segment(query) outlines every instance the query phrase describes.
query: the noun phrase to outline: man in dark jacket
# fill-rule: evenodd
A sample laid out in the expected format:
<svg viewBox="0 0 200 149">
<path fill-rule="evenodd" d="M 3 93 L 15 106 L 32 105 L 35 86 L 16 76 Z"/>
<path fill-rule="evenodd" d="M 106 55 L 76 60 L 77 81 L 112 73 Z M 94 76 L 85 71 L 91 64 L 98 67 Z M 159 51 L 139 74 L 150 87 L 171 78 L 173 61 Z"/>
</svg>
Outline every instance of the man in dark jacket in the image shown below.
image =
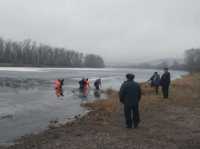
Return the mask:
<svg viewBox="0 0 200 149">
<path fill-rule="evenodd" d="M 134 79 L 135 76 L 132 74 L 127 74 L 126 76 L 127 80 L 121 86 L 119 94 L 120 102 L 124 104 L 124 110 L 126 122 L 127 128 L 132 128 L 132 123 L 134 124 L 134 128 L 136 128 L 138 125 L 140 121 L 139 112 L 139 103 L 141 96 L 141 89 L 138 83 L 135 82 Z"/>
<path fill-rule="evenodd" d="M 170 80 L 171 82 L 170 73 L 168 72 L 168 68 L 164 68 L 164 73 L 161 78 L 160 83 L 160 84 L 162 87 L 163 98 L 168 98 L 169 92 Z"/>
</svg>

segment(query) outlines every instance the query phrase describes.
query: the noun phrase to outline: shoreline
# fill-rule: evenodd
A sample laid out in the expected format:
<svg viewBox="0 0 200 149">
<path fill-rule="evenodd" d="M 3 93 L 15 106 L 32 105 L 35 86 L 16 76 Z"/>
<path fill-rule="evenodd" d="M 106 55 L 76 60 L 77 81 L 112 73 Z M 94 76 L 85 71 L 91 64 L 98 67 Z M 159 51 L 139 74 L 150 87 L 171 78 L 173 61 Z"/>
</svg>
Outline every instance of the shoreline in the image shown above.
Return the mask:
<svg viewBox="0 0 200 149">
<path fill-rule="evenodd" d="M 141 83 L 142 91 L 142 97 L 140 109 L 142 121 L 138 129 L 133 129 L 130 131 L 124 128 L 124 122 L 122 105 L 119 103 L 117 91 L 109 90 L 107 91 L 108 99 L 97 100 L 93 102 L 81 104 L 83 106 L 92 109 L 87 114 L 76 118 L 74 121 L 63 124 L 57 127 L 50 128 L 38 134 L 34 134 L 23 136 L 16 140 L 15 144 L 8 146 L 0 146 L 0 149 L 10 148 L 14 149 L 21 148 L 19 149 L 28 148 L 46 148 L 44 149 L 53 148 L 79 148 L 81 147 L 86 149 L 103 147 L 106 148 L 121 148 L 127 146 L 126 148 L 136 147 L 145 148 L 168 148 L 181 148 L 185 149 L 196 146 L 200 147 L 200 143 L 199 139 L 200 134 L 200 130 L 198 126 L 200 126 L 200 115 L 200 108 L 199 110 L 200 102 L 196 99 L 200 99 L 199 91 L 200 87 L 200 74 L 193 75 L 188 75 L 176 80 L 172 81 L 171 90 L 171 95 L 169 99 L 163 100 L 160 94 L 156 96 L 153 89 L 149 87 L 146 83 Z M 183 136 L 178 136 L 180 134 Z"/>
<path fill-rule="evenodd" d="M 136 69 L 141 70 L 139 69 L 144 70 L 142 69 L 151 70 L 162 70 L 162 68 L 144 68 L 140 67 L 142 68 L 136 67 L 112 67 L 108 66 L 102 67 L 73 67 L 57 66 L 41 66 L 25 65 L 0 65 L 0 68 L 51 68 L 55 69 L 53 68 L 64 69 L 62 68 L 71 69 Z M 187 72 L 187 70 L 185 69 L 170 69 L 173 71 L 180 71 Z"/>
</svg>

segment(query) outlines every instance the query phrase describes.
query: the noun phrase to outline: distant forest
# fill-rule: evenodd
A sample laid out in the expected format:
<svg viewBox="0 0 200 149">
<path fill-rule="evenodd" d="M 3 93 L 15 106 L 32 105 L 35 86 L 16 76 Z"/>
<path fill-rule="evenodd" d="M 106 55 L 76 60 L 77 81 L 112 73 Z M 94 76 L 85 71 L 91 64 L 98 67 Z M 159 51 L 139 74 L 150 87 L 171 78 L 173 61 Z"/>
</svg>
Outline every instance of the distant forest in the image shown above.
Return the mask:
<svg viewBox="0 0 200 149">
<path fill-rule="evenodd" d="M 132 65 L 132 67 L 136 68 L 151 69 L 162 69 L 166 67 L 173 70 L 186 70 L 187 68 L 186 69 L 186 64 L 182 64 L 180 63 L 176 60 L 171 61 L 172 64 L 169 65 L 167 61 L 164 60 L 158 64 L 145 63 L 141 63 L 136 65 Z"/>
<path fill-rule="evenodd" d="M 83 55 L 85 54 L 72 50 L 70 50 L 62 48 L 55 48 L 48 45 L 42 44 L 37 44 L 37 43 L 30 40 L 26 40 L 19 42 L 9 40 L 5 40 L 1 38 L 0 39 L 0 66 L 25 66 L 46 67 L 88 67 L 101 68 L 105 66 L 102 57 L 92 54 Z"/>
<path fill-rule="evenodd" d="M 192 73 L 196 72 L 200 72 L 200 48 L 196 48 L 198 49 L 192 49 L 186 50 L 185 55 L 185 62 L 187 70 Z"/>
<path fill-rule="evenodd" d="M 184 63 L 182 64 L 181 64 L 175 60 L 173 61 L 171 65 L 169 65 L 165 62 L 159 63 L 161 64 L 153 65 L 152 65 L 148 63 L 141 63 L 143 64 L 132 66 L 135 68 L 144 68 L 148 69 L 146 68 L 155 69 L 163 69 L 164 67 L 168 67 L 169 69 L 178 70 L 186 70 L 192 73 L 196 72 L 200 72 L 200 48 L 191 48 L 193 49 L 189 49 L 185 51 Z"/>
</svg>

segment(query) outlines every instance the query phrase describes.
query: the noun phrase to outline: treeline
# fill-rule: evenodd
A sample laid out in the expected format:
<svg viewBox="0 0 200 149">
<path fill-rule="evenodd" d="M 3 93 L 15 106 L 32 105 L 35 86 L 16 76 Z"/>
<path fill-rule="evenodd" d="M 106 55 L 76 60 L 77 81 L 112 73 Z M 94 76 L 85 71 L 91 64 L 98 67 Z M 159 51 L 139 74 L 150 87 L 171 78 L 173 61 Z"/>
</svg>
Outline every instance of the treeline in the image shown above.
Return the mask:
<svg viewBox="0 0 200 149">
<path fill-rule="evenodd" d="M 0 39 L 0 66 L 6 65 L 13 66 L 39 66 L 44 67 L 42 66 L 55 67 L 93 67 L 97 68 L 105 66 L 102 57 L 92 54 L 84 55 L 83 53 L 77 52 L 73 50 L 69 50 L 62 48 L 55 48 L 48 45 L 42 44 L 38 44 L 35 42 L 30 41 L 32 40 L 25 40 L 21 42 L 12 41 L 10 40 L 5 40 L 1 38 Z"/>
<path fill-rule="evenodd" d="M 191 72 L 200 72 L 200 49 L 188 49 L 190 50 L 186 50 L 185 55 L 185 62 L 187 70 Z"/>
<path fill-rule="evenodd" d="M 171 61 L 169 65 L 169 62 L 163 60 L 163 61 L 157 64 L 151 64 L 150 62 L 142 63 L 136 65 L 132 65 L 131 67 L 141 69 L 162 69 L 166 67 L 172 70 L 186 70 L 186 68 L 185 64 L 183 64 L 179 62 L 176 60 Z"/>
<path fill-rule="evenodd" d="M 162 63 L 156 65 L 152 65 L 148 63 L 144 63 L 137 65 L 133 66 L 136 68 L 155 69 L 163 69 L 164 67 L 168 67 L 169 69 L 178 70 L 186 70 L 192 73 L 195 72 L 200 72 L 200 48 L 195 48 L 197 49 L 191 48 L 193 49 L 189 49 L 185 51 L 184 63 L 179 63 L 178 61 L 174 60 L 171 65 L 167 64 L 168 63 L 163 61 Z"/>
</svg>

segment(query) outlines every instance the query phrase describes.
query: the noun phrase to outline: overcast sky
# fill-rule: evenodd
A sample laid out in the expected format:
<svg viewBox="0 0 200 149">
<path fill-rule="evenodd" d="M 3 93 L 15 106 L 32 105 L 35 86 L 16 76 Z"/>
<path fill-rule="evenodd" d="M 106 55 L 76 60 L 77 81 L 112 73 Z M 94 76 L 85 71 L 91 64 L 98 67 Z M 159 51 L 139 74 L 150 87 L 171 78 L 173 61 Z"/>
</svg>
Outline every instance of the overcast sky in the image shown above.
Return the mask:
<svg viewBox="0 0 200 149">
<path fill-rule="evenodd" d="M 182 57 L 185 49 L 200 47 L 200 0 L 0 0 L 0 36 L 6 39 L 19 40 L 23 40 L 29 38 L 40 43 L 45 43 L 54 46 L 63 47 L 87 53 L 91 53 L 100 54 L 104 58 L 106 62 L 133 62 L 144 61 L 162 58 L 175 57 Z"/>
</svg>

